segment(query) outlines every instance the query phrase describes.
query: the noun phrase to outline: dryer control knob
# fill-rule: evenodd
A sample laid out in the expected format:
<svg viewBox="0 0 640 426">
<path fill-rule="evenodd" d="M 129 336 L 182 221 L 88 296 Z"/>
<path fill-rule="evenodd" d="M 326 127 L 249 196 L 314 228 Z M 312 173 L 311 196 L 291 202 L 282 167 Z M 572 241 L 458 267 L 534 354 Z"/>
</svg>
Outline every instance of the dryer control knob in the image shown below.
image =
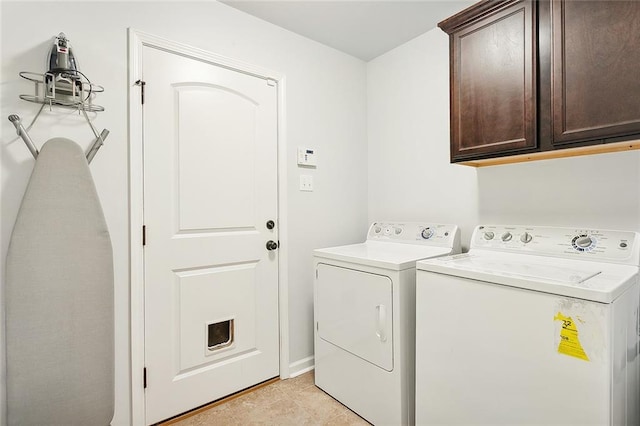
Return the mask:
<svg viewBox="0 0 640 426">
<path fill-rule="evenodd" d="M 486 231 L 485 233 L 484 231 L 484 239 L 487 240 L 491 240 L 493 239 L 495 235 L 494 232 L 490 231 Z"/>
<path fill-rule="evenodd" d="M 589 247 L 593 244 L 593 240 L 588 236 L 580 236 L 582 237 L 578 237 L 575 241 L 575 245 L 579 246 L 577 247 L 585 248 Z"/>
<path fill-rule="evenodd" d="M 522 234 L 520 238 L 521 242 L 526 243 L 524 244 L 529 243 L 532 239 L 532 235 L 527 232 L 526 232 Z"/>
<path fill-rule="evenodd" d="M 422 238 L 427 239 L 431 238 L 434 235 L 434 231 L 430 228 L 426 228 L 422 230 L 421 234 Z"/>
<path fill-rule="evenodd" d="M 380 233 L 382 229 L 380 226 L 375 226 L 374 228 L 374 232 L 376 233 Z"/>
<path fill-rule="evenodd" d="M 394 230 L 395 234 L 398 235 L 402 233 L 403 229 L 399 227 L 395 227 Z"/>
<path fill-rule="evenodd" d="M 505 232 L 501 237 L 502 241 L 507 242 L 511 240 L 512 238 L 512 234 L 509 232 Z"/>
</svg>

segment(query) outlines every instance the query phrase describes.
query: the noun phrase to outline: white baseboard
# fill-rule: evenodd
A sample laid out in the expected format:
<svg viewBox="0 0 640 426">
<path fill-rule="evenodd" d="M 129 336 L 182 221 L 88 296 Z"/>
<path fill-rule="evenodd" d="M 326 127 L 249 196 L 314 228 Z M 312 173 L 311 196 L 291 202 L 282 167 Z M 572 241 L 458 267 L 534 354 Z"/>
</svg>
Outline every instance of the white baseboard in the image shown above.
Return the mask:
<svg viewBox="0 0 640 426">
<path fill-rule="evenodd" d="M 292 378 L 298 376 L 314 369 L 314 356 L 310 356 L 294 362 L 289 365 L 289 377 Z"/>
</svg>

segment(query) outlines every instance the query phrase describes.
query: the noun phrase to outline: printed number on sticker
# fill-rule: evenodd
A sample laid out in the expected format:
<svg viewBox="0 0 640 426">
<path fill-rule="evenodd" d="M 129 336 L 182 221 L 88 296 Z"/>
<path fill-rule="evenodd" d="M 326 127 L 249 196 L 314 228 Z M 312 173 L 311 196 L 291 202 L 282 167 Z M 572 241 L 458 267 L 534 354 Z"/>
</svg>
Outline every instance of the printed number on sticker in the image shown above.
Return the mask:
<svg viewBox="0 0 640 426">
<path fill-rule="evenodd" d="M 560 342 L 557 351 L 562 354 L 575 357 L 586 361 L 590 361 L 579 340 L 578 331 L 572 318 L 564 316 L 560 311 L 554 316 L 554 321 L 562 321 L 562 327 L 560 331 Z"/>
</svg>

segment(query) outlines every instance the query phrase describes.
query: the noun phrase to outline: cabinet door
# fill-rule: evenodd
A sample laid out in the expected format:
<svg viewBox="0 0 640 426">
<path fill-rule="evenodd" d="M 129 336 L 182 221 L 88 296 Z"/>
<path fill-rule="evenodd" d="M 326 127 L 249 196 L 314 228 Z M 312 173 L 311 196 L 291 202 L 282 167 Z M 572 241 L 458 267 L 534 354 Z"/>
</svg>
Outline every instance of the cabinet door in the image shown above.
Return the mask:
<svg viewBox="0 0 640 426">
<path fill-rule="evenodd" d="M 535 4 L 529 1 L 508 1 L 504 2 L 484 2 L 477 8 L 482 10 L 469 9 L 464 13 L 479 16 L 461 24 L 445 21 L 439 26 L 450 34 L 451 82 L 451 160 L 457 161 L 536 149 L 536 26 L 536 15 Z"/>
<path fill-rule="evenodd" d="M 640 1 L 567 1 L 553 0 L 552 5 L 552 95 L 553 145 L 557 145 L 640 133 Z"/>
</svg>

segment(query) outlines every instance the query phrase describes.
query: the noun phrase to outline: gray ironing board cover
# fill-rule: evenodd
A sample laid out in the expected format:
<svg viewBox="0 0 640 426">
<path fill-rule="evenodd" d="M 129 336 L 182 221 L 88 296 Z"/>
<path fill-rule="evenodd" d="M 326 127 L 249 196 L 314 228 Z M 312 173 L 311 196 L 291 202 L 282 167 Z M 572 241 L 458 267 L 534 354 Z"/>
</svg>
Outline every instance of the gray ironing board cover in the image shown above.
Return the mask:
<svg viewBox="0 0 640 426">
<path fill-rule="evenodd" d="M 54 138 L 45 143 L 39 155 L 20 208 L 11 238 L 7 257 L 6 276 L 7 408 L 8 425 L 109 425 L 114 411 L 114 325 L 112 248 L 104 216 L 85 156 L 80 146 L 68 139 Z"/>
</svg>

